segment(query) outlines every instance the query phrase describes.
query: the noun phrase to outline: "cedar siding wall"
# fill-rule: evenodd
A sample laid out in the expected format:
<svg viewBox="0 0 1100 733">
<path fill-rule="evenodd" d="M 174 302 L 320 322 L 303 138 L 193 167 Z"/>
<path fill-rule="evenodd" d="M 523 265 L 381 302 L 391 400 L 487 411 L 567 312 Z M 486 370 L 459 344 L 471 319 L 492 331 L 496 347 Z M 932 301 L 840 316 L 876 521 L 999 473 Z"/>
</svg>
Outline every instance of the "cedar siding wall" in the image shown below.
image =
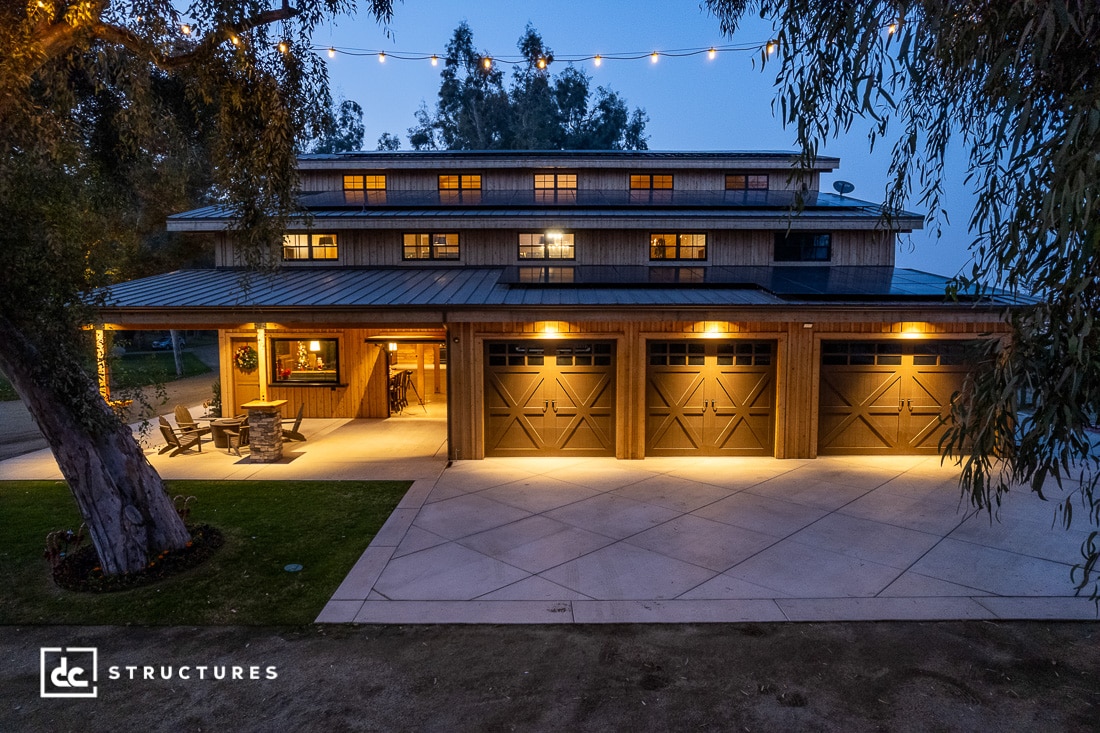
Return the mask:
<svg viewBox="0 0 1100 733">
<path fill-rule="evenodd" d="M 356 329 L 339 330 L 325 329 L 298 330 L 286 329 L 268 329 L 267 338 L 310 338 L 339 336 L 341 385 L 303 386 L 268 385 L 267 395 L 270 400 L 288 400 L 281 410 L 284 418 L 293 420 L 300 404 L 305 404 L 304 417 L 331 418 L 388 418 L 388 377 L 382 345 L 363 342 L 375 331 Z M 221 332 L 221 354 L 224 415 L 242 414 L 240 405 L 260 396 L 259 373 L 244 374 L 233 365 L 233 353 L 237 347 L 246 344 L 256 347 L 256 333 L 240 332 Z"/>
<path fill-rule="evenodd" d="M 513 170 L 488 170 L 473 164 L 468 168 L 452 168 L 426 171 L 365 169 L 359 170 L 347 170 L 347 174 L 386 174 L 388 191 L 409 190 L 432 191 L 438 190 L 438 175 L 442 173 L 451 174 L 482 174 L 482 190 L 533 190 L 535 173 L 576 173 L 579 190 L 629 190 L 629 176 L 633 173 L 673 174 L 675 190 L 725 190 L 725 173 L 765 173 L 769 175 L 769 187 L 773 190 L 796 190 L 801 188 L 802 179 L 787 180 L 792 174 L 788 169 L 765 170 L 732 168 L 728 170 L 671 170 L 647 167 L 642 162 L 637 169 L 609 170 L 578 169 L 574 167 L 517 169 Z M 343 190 L 343 172 L 313 171 L 301 171 L 301 191 L 308 193 Z M 820 178 L 817 171 L 808 173 L 804 179 L 808 190 L 818 190 Z"/>
<path fill-rule="evenodd" d="M 771 265 L 786 266 L 804 264 L 795 262 L 777 263 L 773 262 L 775 230 L 712 230 L 690 226 L 655 229 L 561 229 L 574 233 L 576 253 L 575 261 L 540 261 L 524 260 L 524 264 L 627 265 L 674 264 L 705 266 Z M 407 233 L 448 231 L 440 227 L 410 226 L 387 230 L 336 230 L 340 259 L 314 262 L 298 261 L 285 263 L 285 267 L 300 267 L 483 266 L 504 266 L 520 264 L 518 257 L 518 236 L 521 232 L 544 231 L 555 228 L 552 223 L 539 227 L 520 229 L 452 229 L 459 232 L 460 260 L 403 260 L 403 235 Z M 894 233 L 870 230 L 844 231 L 832 231 L 832 260 L 819 265 L 869 265 L 894 266 Z M 707 259 L 651 262 L 649 258 L 650 235 L 654 233 L 683 233 L 704 231 L 707 235 Z M 233 264 L 224 235 L 219 237 L 217 265 L 221 267 Z M 312 231 L 325 232 L 324 222 L 318 222 Z"/>
</svg>

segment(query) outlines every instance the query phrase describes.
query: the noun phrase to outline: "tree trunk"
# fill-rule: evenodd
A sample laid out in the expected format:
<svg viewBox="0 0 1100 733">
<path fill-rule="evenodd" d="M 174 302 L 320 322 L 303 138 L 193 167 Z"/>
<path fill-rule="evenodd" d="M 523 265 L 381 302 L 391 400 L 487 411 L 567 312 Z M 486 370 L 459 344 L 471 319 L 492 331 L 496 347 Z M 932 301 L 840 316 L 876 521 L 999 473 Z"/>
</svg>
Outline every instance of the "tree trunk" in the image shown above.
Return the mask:
<svg viewBox="0 0 1100 733">
<path fill-rule="evenodd" d="M 179 331 L 173 328 L 170 332 L 171 342 L 174 359 L 176 374 L 177 378 L 183 378 L 183 364 L 182 353 L 179 341 Z"/>
<path fill-rule="evenodd" d="M 93 381 L 84 372 L 82 382 L 69 385 L 65 393 L 38 374 L 41 361 L 38 349 L 7 319 L 0 316 L 0 366 L 43 433 L 74 496 L 106 575 L 139 571 L 162 551 L 182 548 L 191 539 L 157 473 L 148 462 L 127 426 L 120 423 L 100 396 Z"/>
</svg>

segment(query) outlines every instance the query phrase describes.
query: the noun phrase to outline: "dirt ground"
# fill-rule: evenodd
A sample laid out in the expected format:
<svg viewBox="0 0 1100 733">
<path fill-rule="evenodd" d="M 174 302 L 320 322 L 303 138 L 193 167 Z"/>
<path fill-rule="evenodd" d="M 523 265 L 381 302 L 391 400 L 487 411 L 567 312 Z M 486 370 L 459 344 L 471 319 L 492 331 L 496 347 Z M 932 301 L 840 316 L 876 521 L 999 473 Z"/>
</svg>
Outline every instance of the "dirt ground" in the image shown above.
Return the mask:
<svg viewBox="0 0 1100 733">
<path fill-rule="evenodd" d="M 1024 623 L 952 622 L 626 626 L 475 626 L 248 628 L 0 627 L 0 730 L 285 731 L 297 730 L 366 731 L 682 731 L 1095 731 L 1100 723 L 1098 623 Z M 98 695 L 97 699 L 39 699 L 39 648 L 46 646 L 98 648 Z M 216 667 L 242 667 L 244 680 L 212 680 Z M 158 679 L 142 680 L 147 664 Z M 135 666 L 137 679 L 128 680 L 126 666 Z M 118 667 L 121 679 L 110 680 L 111 667 Z M 247 679 L 254 665 L 261 679 Z M 207 679 L 196 679 L 201 664 Z M 276 679 L 265 679 L 273 665 Z"/>
</svg>

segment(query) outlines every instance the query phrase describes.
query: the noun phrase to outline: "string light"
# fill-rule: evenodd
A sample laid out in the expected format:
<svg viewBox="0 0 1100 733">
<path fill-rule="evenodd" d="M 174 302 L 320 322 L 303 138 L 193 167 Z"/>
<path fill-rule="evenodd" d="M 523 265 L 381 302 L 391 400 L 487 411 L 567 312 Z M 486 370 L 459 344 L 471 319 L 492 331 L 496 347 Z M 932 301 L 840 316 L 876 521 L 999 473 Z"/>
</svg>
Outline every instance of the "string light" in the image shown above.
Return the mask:
<svg viewBox="0 0 1100 733">
<path fill-rule="evenodd" d="M 242 44 L 240 39 L 237 35 L 233 34 L 230 37 L 231 44 L 238 47 Z"/>
<path fill-rule="evenodd" d="M 890 34 L 894 34 L 898 29 L 899 25 L 897 21 L 891 21 L 887 27 L 887 32 Z"/>
<path fill-rule="evenodd" d="M 286 41 L 280 41 L 276 48 L 282 53 L 285 54 L 289 52 L 289 47 Z"/>
<path fill-rule="evenodd" d="M 189 35 L 191 32 L 191 26 L 185 23 L 181 25 L 181 31 L 183 35 Z"/>
<path fill-rule="evenodd" d="M 778 50 L 778 42 L 774 39 L 765 42 L 702 46 L 700 47 L 640 52 L 605 54 L 575 54 L 569 55 L 557 54 L 554 60 L 569 63 L 591 61 L 598 68 L 606 61 L 628 61 L 649 58 L 652 64 L 658 63 L 662 57 L 681 58 L 705 54 L 708 59 L 714 60 L 720 52 L 763 52 L 770 56 Z M 382 50 L 332 46 L 328 47 L 316 46 L 310 50 L 327 53 L 331 59 L 340 54 L 354 57 L 374 55 L 383 63 L 388 57 L 400 60 L 426 60 L 437 67 L 441 58 L 449 62 L 449 57 L 436 53 L 389 52 Z M 495 57 L 486 55 L 480 58 L 479 65 L 483 71 L 489 72 L 496 63 L 522 66 L 531 63 L 530 59 L 520 55 Z M 538 69 L 548 68 L 550 61 L 545 57 L 537 57 L 534 63 Z"/>
</svg>

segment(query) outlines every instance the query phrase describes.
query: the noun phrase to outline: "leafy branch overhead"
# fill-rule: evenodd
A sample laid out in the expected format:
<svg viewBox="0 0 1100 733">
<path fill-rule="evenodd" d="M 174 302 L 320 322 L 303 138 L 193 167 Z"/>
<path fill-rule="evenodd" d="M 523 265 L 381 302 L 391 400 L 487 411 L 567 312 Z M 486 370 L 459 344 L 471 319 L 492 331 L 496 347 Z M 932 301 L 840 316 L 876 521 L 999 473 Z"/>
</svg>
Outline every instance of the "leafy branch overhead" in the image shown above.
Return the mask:
<svg viewBox="0 0 1100 733">
<path fill-rule="evenodd" d="M 237 235 L 248 254 L 246 264 L 262 264 L 279 245 L 286 217 L 295 209 L 297 145 L 318 136 L 330 101 L 324 62 L 309 51 L 311 32 L 322 22 L 355 9 L 352 0 L 305 0 L 272 8 L 268 0 L 196 0 L 184 6 L 162 1 L 28 0 L 0 4 L 0 187 L 0 273 L 0 367 L 42 430 L 72 491 L 106 573 L 124 573 L 144 566 L 148 558 L 186 543 L 187 535 L 156 474 L 129 433 L 106 405 L 82 363 L 85 325 L 96 322 L 94 296 L 98 287 L 134 273 L 131 254 L 147 231 L 161 227 L 165 211 L 216 202 L 231 208 L 240 222 Z M 366 7 L 382 23 L 390 17 L 391 0 L 370 0 Z"/>
<path fill-rule="evenodd" d="M 847 133 L 856 118 L 871 121 L 871 143 L 893 142 L 892 178 L 886 203 L 899 208 L 913 193 L 934 219 L 943 219 L 945 157 L 958 145 L 970 159 L 968 180 L 978 197 L 970 219 L 972 268 L 958 277 L 959 289 L 998 286 L 1038 296 L 1038 304 L 1011 314 L 1012 339 L 988 344 L 983 366 L 954 402 L 954 419 L 942 448 L 963 466 L 963 487 L 975 505 L 994 511 L 1006 491 L 1023 484 L 1042 494 L 1060 486 L 1066 491 L 1059 507 L 1066 525 L 1080 508 L 1093 528 L 1100 526 L 1100 498 L 1096 493 L 1100 468 L 1094 427 L 1100 411 L 1100 239 L 1100 16 L 1092 0 L 961 2 L 950 0 L 859 1 L 840 3 L 823 0 L 708 0 L 706 4 L 729 34 L 748 11 L 773 20 L 778 30 L 776 55 L 765 62 L 776 70 L 777 108 L 811 157 L 827 138 Z M 1098 534 L 1094 531 L 1084 544 L 1076 581 L 1097 595 Z"/>
<path fill-rule="evenodd" d="M 524 60 L 514 67 L 510 84 L 506 90 L 503 71 L 488 53 L 476 49 L 471 29 L 464 22 L 457 27 L 448 46 L 435 112 L 422 105 L 416 113 L 417 124 L 407 130 L 413 149 L 523 150 L 564 149 L 647 149 L 645 128 L 648 118 L 640 107 L 629 112 L 625 101 L 617 93 L 600 86 L 592 93 L 588 74 L 571 65 L 555 77 L 549 72 L 555 56 L 536 31 L 529 25 L 517 45 Z"/>
</svg>

